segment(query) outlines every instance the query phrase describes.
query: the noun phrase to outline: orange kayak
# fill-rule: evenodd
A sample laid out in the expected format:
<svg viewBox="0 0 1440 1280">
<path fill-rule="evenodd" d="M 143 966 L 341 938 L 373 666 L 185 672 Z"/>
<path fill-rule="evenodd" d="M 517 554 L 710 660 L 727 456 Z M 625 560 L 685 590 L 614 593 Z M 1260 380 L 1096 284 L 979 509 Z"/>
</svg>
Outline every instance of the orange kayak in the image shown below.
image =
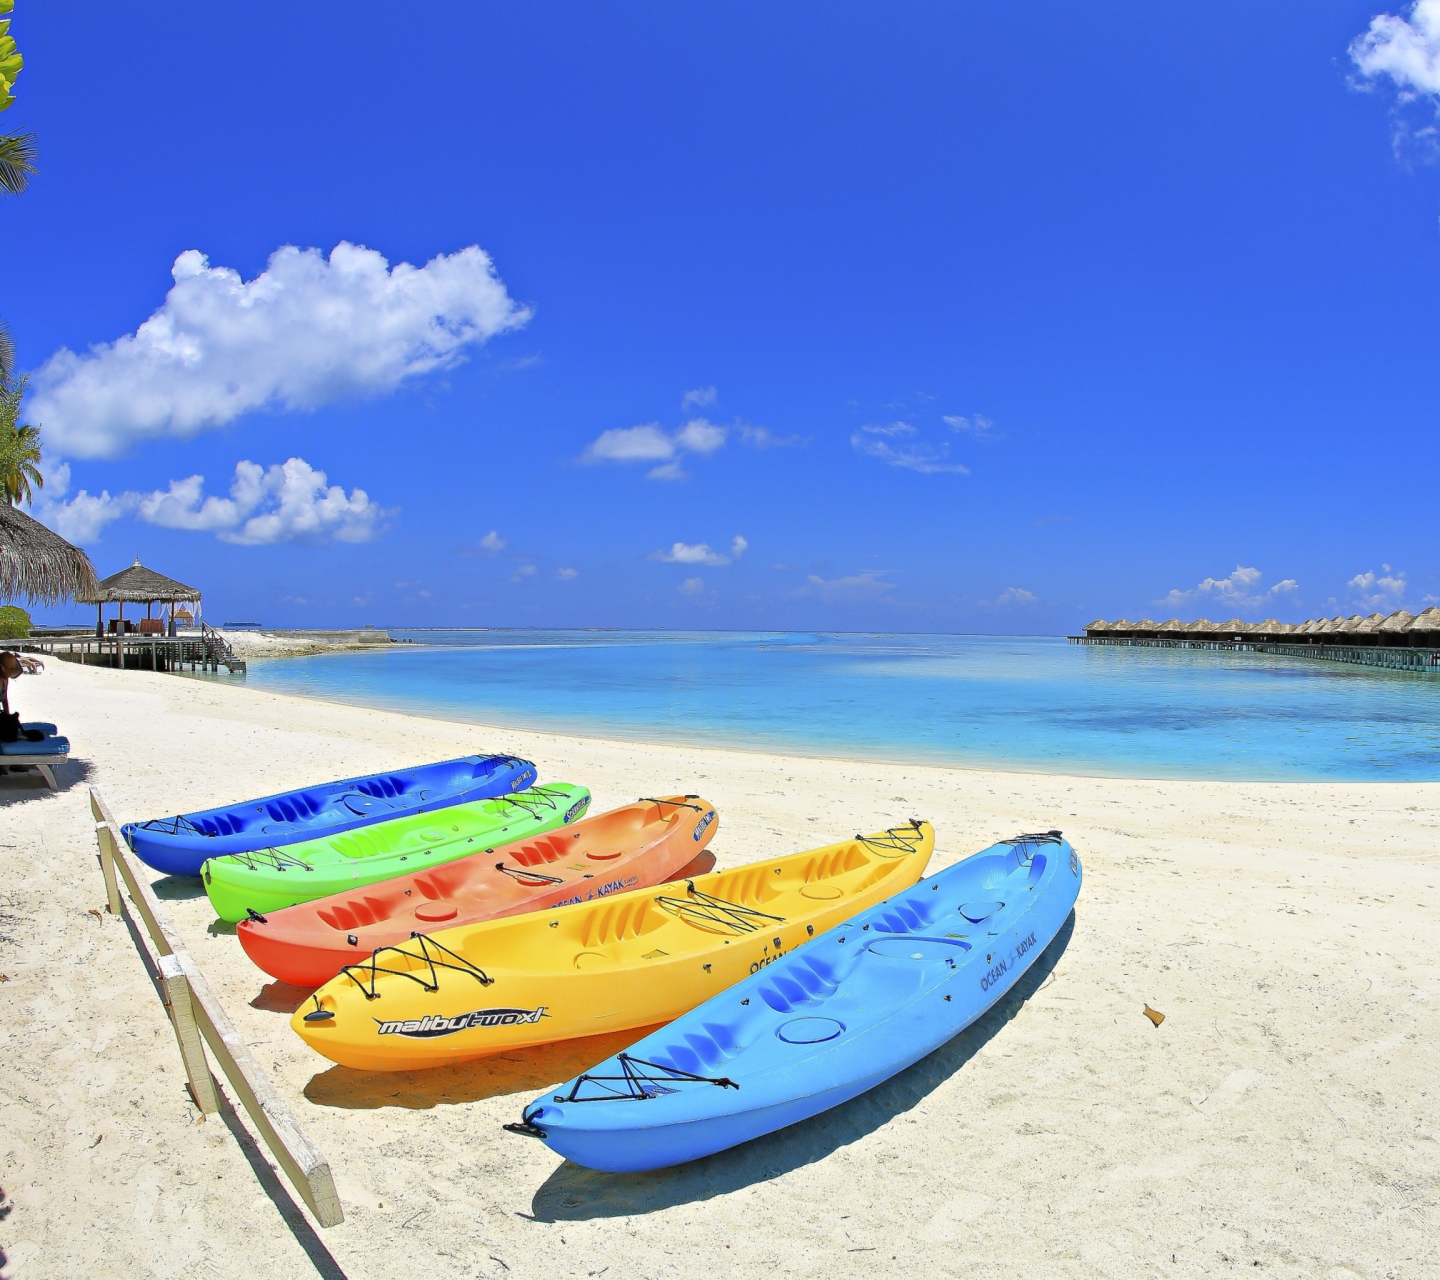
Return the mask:
<svg viewBox="0 0 1440 1280">
<path fill-rule="evenodd" d="M 261 969 L 284 982 L 313 988 L 382 947 L 393 947 L 417 935 L 655 886 L 679 874 L 709 844 L 719 824 L 714 807 L 695 795 L 642 800 L 535 837 L 492 848 L 426 870 L 386 880 L 242 920 L 235 929 L 245 951 Z"/>
</svg>

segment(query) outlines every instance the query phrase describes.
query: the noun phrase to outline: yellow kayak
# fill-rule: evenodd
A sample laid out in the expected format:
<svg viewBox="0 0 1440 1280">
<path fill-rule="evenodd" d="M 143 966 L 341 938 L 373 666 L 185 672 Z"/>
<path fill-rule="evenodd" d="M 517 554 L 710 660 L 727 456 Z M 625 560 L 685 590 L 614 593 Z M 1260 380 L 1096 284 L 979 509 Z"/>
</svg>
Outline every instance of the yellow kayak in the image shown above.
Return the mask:
<svg viewBox="0 0 1440 1280">
<path fill-rule="evenodd" d="M 934 833 L 929 823 L 912 824 L 768 861 L 589 902 L 444 930 L 380 950 L 322 986 L 293 1016 L 291 1026 L 313 1049 L 340 1064 L 364 1070 L 413 1070 L 452 1063 L 541 1044 L 668 1022 L 835 925 L 917 883 L 933 851 Z"/>
</svg>

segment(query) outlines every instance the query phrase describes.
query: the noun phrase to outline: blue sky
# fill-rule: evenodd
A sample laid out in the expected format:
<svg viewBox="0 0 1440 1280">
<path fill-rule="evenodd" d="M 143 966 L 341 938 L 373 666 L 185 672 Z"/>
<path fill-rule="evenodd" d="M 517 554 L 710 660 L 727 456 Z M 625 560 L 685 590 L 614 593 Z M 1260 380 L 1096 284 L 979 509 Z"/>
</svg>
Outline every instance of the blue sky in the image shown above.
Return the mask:
<svg viewBox="0 0 1440 1280">
<path fill-rule="evenodd" d="M 839 628 L 1056 633 L 1098 617 L 1262 617 L 1423 607 L 1440 595 L 1440 543 L 1435 539 L 1437 278 L 1440 274 L 1440 0 L 1391 9 L 1343 2 L 841 4 L 395 5 L 18 4 L 11 29 L 27 59 L 5 127 L 38 133 L 42 168 L 26 194 L 0 202 L 1 312 L 15 331 L 53 463 L 41 517 L 84 542 L 102 574 L 141 558 L 205 590 L 207 617 L 287 625 L 527 625 Z"/>
</svg>

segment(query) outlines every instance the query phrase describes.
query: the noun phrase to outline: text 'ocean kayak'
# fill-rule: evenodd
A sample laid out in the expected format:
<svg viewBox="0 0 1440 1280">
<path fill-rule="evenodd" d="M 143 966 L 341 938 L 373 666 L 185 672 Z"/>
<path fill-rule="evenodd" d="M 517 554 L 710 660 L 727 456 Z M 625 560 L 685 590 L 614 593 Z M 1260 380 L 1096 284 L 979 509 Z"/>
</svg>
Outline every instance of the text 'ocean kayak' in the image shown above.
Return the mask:
<svg viewBox="0 0 1440 1280">
<path fill-rule="evenodd" d="M 287 845 L 339 833 L 377 822 L 525 790 L 537 777 L 533 763 L 509 756 L 476 756 L 327 783 L 202 811 L 124 825 L 121 833 L 138 857 L 154 869 L 170 875 L 197 875 L 206 858 Z"/>
<path fill-rule="evenodd" d="M 284 847 L 211 859 L 202 864 L 201 877 L 213 907 L 221 920 L 237 922 L 253 912 L 259 914 L 367 885 L 421 868 L 429 868 L 510 842 L 534 836 L 572 822 L 585 812 L 591 796 L 586 788 L 564 783 L 533 787 L 529 790 L 379 823 L 332 836 Z"/>
<path fill-rule="evenodd" d="M 551 907 L 586 901 L 661 883 L 681 871 L 706 848 L 719 826 L 713 805 L 693 795 L 644 800 L 576 821 L 573 825 L 462 857 L 454 861 L 241 921 L 236 932 L 247 954 L 262 970 L 287 983 L 315 987 L 336 976 L 345 965 L 360 962 L 376 949 L 402 943 L 412 936 Z"/>
<path fill-rule="evenodd" d="M 421 936 L 348 967 L 296 1011 L 290 1025 L 314 1049 L 342 1065 L 369 1070 L 406 1070 L 446 1064 L 528 1046 L 652 1025 L 677 1016 L 748 974 L 757 972 L 855 912 L 916 883 L 934 847 L 931 826 L 915 824 L 648 890 Z"/>
<path fill-rule="evenodd" d="M 559 1154 L 586 1167 L 617 1173 L 650 1170 L 696 1159 L 813 1116 L 870 1089 L 935 1050 L 1001 1000 L 1053 940 L 1074 907 L 1081 881 L 1079 857 L 1058 832 L 1009 840 L 983 851 L 850 920 L 532 1103 L 511 1130 L 540 1138 Z"/>
</svg>

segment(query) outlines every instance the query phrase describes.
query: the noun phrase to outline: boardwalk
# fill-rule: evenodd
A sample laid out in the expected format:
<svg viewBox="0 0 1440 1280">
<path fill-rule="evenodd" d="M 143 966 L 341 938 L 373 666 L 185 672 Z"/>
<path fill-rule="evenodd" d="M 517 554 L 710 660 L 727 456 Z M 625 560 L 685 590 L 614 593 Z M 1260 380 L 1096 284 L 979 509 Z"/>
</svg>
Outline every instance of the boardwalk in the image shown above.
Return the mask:
<svg viewBox="0 0 1440 1280">
<path fill-rule="evenodd" d="M 1148 647 L 1258 653 L 1358 665 L 1423 674 L 1440 674 L 1440 608 L 1432 606 L 1416 616 L 1400 609 L 1387 616 L 1379 614 L 1312 620 L 1299 624 L 1283 624 L 1273 619 L 1251 624 L 1235 618 L 1221 624 L 1202 619 L 1188 624 L 1174 618 L 1166 622 L 1096 621 L 1088 626 L 1084 635 L 1068 637 L 1071 643 L 1129 647 Z"/>
<path fill-rule="evenodd" d="M 97 636 L 90 632 L 0 641 L 0 647 L 44 655 L 76 663 L 161 671 L 219 671 L 222 666 L 233 673 L 246 671 L 245 661 L 236 657 L 223 637 L 206 625 L 200 633 L 180 636 L 130 634 Z"/>
</svg>

